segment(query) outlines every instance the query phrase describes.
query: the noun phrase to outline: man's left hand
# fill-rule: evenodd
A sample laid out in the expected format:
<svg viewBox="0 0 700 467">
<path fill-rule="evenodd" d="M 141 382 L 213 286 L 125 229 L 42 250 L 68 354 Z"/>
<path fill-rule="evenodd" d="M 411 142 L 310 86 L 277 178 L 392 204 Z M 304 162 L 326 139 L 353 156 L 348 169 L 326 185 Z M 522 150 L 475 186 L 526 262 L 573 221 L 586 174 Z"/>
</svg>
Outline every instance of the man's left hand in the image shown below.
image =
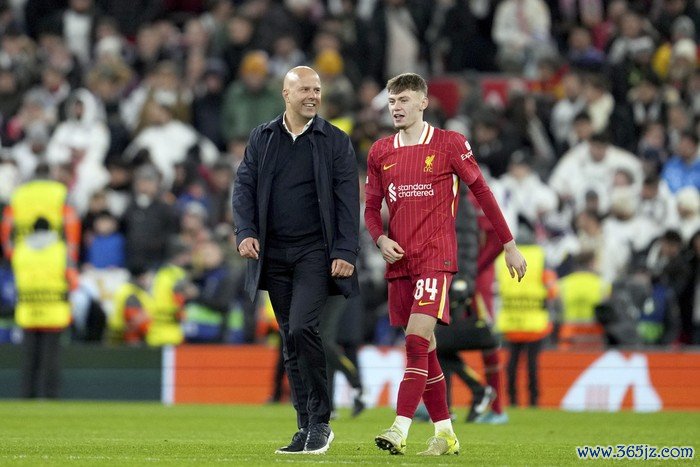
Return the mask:
<svg viewBox="0 0 700 467">
<path fill-rule="evenodd" d="M 354 266 L 346 261 L 337 258 L 332 261 L 331 273 L 332 277 L 341 278 L 346 278 L 352 275 L 354 270 Z"/>
</svg>

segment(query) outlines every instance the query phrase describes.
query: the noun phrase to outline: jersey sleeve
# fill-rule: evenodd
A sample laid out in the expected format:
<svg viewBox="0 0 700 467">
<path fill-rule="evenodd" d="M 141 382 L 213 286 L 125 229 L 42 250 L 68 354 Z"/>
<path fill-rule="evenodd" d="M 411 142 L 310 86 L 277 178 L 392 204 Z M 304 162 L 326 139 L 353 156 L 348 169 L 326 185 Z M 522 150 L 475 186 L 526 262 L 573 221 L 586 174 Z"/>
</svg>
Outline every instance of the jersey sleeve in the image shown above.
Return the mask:
<svg viewBox="0 0 700 467">
<path fill-rule="evenodd" d="M 378 159 L 377 142 L 370 149 L 368 156 L 367 177 L 365 184 L 365 210 L 364 215 L 366 227 L 376 245 L 377 240 L 383 233 L 383 225 L 381 215 L 381 208 L 384 195 L 381 179 L 381 172 Z"/>
<path fill-rule="evenodd" d="M 450 160 L 451 166 L 454 171 L 467 185 L 471 185 L 478 177 L 480 173 L 479 167 L 475 159 L 474 154 L 469 143 L 465 137 L 458 133 L 451 133 L 450 143 L 449 141 Z"/>
</svg>

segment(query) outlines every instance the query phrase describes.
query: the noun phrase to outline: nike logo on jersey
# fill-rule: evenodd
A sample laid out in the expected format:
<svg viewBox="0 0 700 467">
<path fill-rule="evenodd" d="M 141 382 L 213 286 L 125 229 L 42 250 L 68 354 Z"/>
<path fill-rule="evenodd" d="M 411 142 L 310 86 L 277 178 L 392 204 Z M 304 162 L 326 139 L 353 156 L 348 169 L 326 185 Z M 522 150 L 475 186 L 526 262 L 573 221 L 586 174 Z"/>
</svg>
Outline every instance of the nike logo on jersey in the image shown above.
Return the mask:
<svg viewBox="0 0 700 467">
<path fill-rule="evenodd" d="M 383 170 L 385 171 L 390 169 L 396 165 L 398 164 L 396 163 L 392 163 L 394 164 L 384 164 L 383 166 Z"/>
<path fill-rule="evenodd" d="M 433 301 L 429 301 L 425 302 L 421 300 L 418 304 L 420 306 L 424 306 L 432 304 L 436 303 Z"/>
</svg>

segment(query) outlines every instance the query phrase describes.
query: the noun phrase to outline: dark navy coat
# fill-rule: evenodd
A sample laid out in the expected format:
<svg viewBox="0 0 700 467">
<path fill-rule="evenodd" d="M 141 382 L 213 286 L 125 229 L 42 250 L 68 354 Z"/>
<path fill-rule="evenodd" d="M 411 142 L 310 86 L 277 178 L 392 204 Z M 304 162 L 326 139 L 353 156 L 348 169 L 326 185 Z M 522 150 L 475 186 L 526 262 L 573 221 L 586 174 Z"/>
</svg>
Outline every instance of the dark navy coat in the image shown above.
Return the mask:
<svg viewBox="0 0 700 467">
<path fill-rule="evenodd" d="M 359 187 L 357 163 L 354 151 L 349 138 L 344 132 L 317 115 L 309 129 L 312 152 L 315 182 L 318 193 L 323 236 L 329 261 L 338 258 L 355 265 L 359 248 Z M 267 289 L 261 278 L 267 229 L 268 207 L 279 143 L 284 134 L 280 116 L 274 120 L 255 128 L 251 133 L 244 159 L 239 167 L 234 185 L 232 200 L 237 246 L 248 237 L 258 238 L 260 245 L 259 260 L 248 259 L 245 288 L 253 301 L 258 289 Z M 359 292 L 356 270 L 350 278 L 333 278 L 330 294 L 350 296 Z"/>
</svg>

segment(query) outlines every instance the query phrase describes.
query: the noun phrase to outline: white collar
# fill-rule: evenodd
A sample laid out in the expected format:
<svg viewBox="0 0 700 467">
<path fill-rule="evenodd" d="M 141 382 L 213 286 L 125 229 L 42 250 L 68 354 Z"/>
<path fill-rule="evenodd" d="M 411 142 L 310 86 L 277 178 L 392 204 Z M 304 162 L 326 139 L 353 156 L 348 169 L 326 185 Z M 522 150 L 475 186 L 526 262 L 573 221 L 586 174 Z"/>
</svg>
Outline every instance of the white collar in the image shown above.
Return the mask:
<svg viewBox="0 0 700 467">
<path fill-rule="evenodd" d="M 291 131 L 286 124 L 286 110 L 283 115 L 282 123 L 284 128 L 294 141 L 310 127 L 314 121 L 315 117 L 309 120 L 300 133 L 295 135 L 295 134 L 291 132 Z"/>
<path fill-rule="evenodd" d="M 431 140 L 434 133 L 435 128 L 426 122 L 424 122 L 423 129 L 417 145 L 429 144 Z M 405 146 L 401 137 L 401 133 L 400 131 L 395 134 L 394 139 L 394 148 L 397 148 Z"/>
</svg>

